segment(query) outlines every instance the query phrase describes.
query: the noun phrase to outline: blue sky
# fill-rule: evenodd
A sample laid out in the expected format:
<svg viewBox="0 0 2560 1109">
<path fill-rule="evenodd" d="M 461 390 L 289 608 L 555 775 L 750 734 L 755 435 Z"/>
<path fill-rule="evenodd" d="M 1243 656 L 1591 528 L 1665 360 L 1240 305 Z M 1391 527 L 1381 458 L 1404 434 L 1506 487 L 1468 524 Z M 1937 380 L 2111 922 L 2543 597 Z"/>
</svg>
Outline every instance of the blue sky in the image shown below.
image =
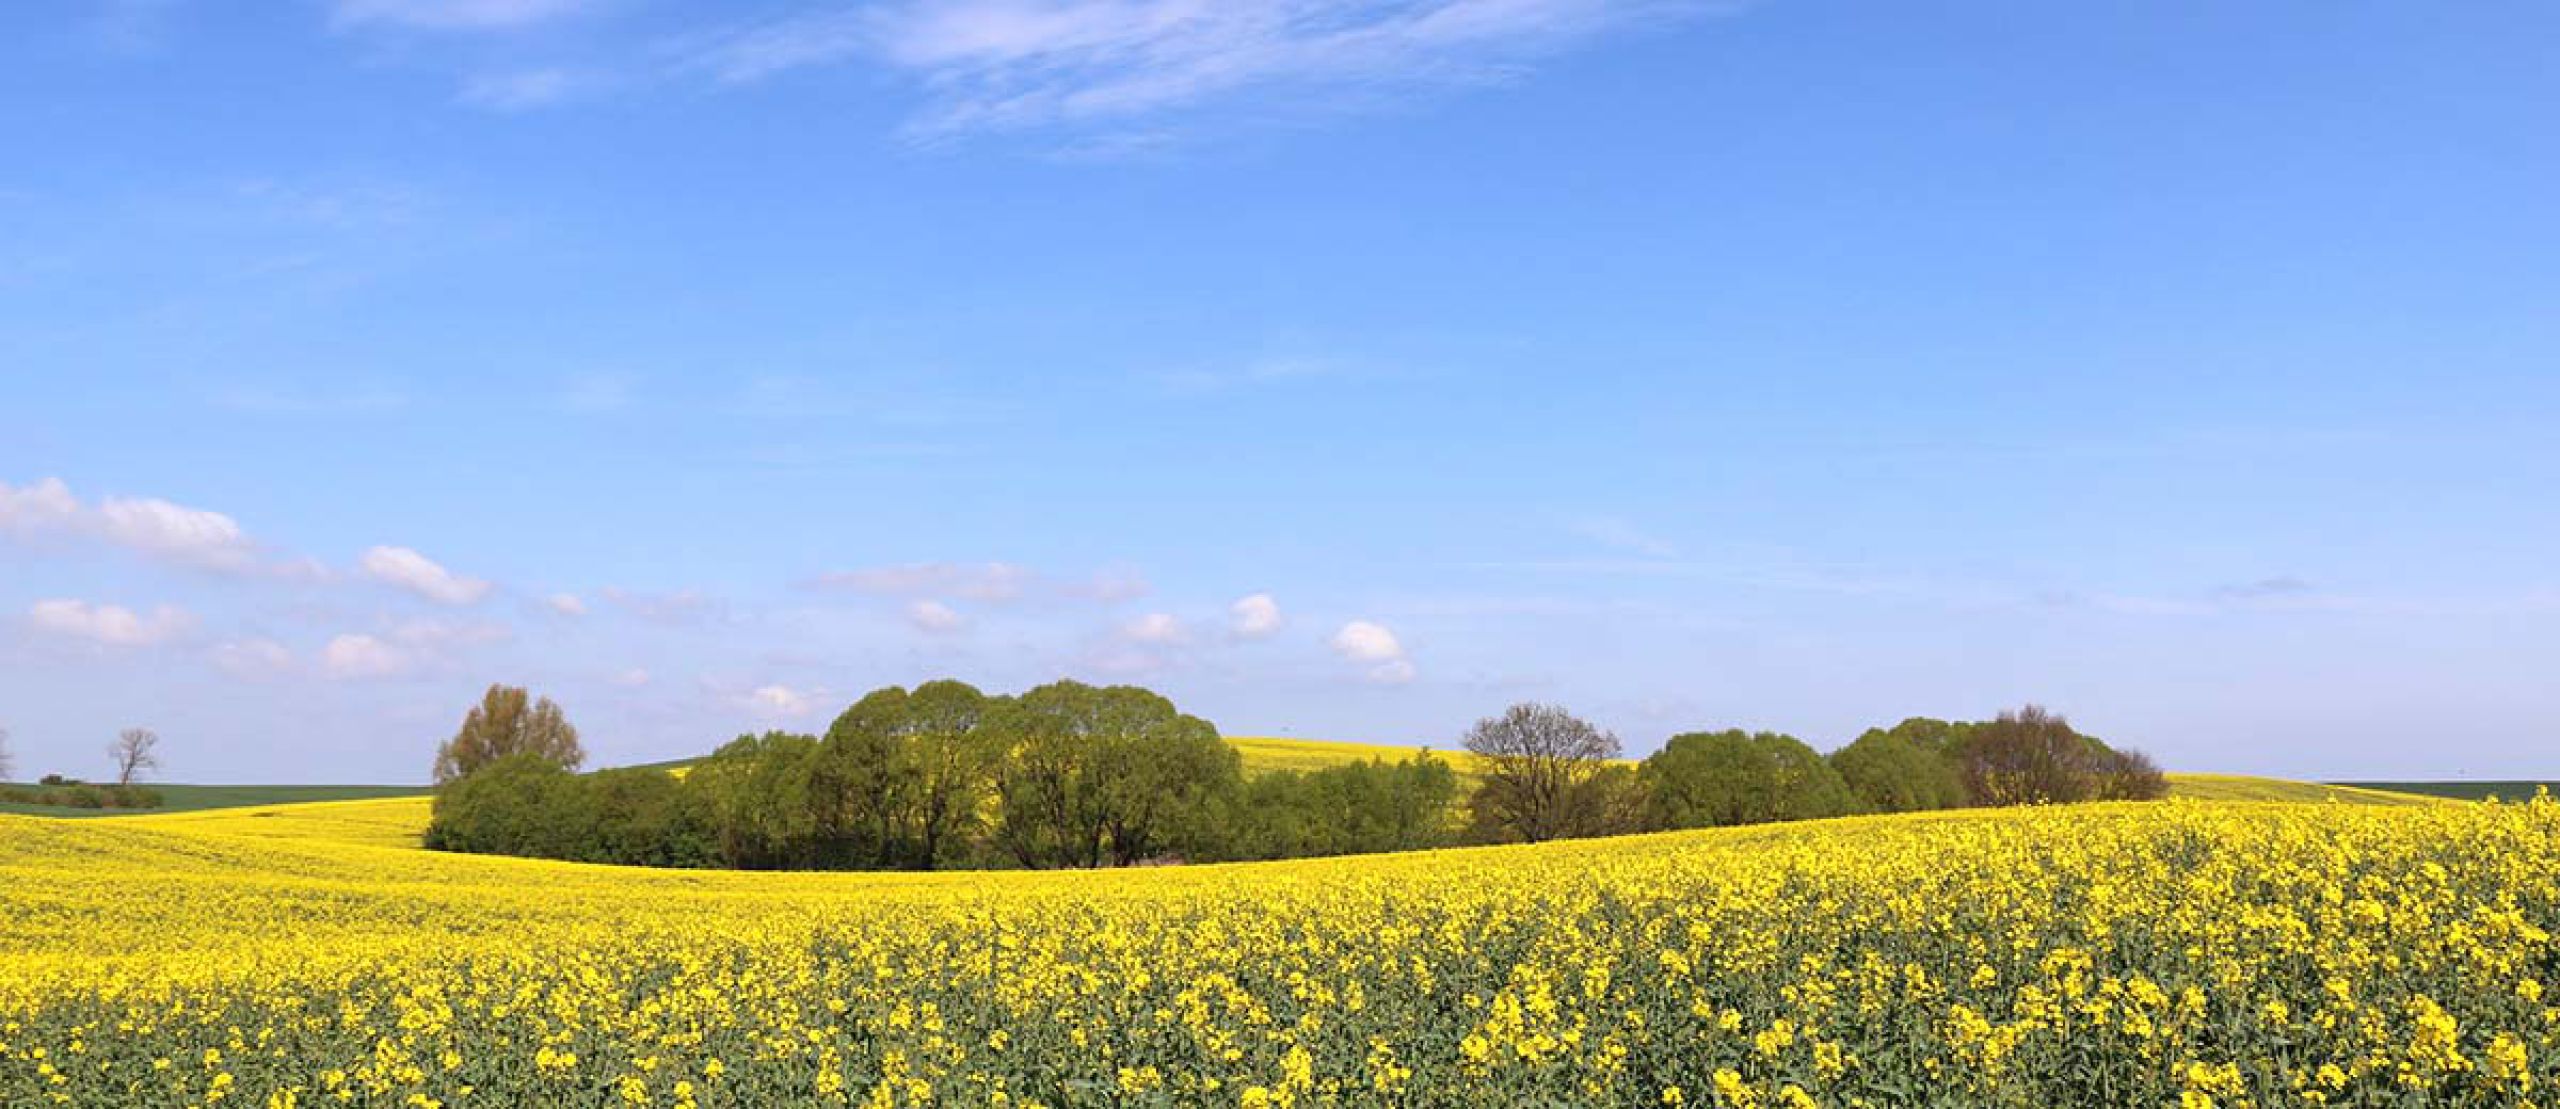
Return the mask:
<svg viewBox="0 0 2560 1109">
<path fill-rule="evenodd" d="M 9 5 L 0 25 L 0 709 L 21 773 L 97 774 L 116 728 L 158 728 L 173 780 L 410 781 L 488 681 L 528 684 L 563 701 L 600 763 L 694 755 L 747 728 L 817 728 L 863 689 L 951 674 L 1006 691 L 1064 675 L 1150 684 L 1230 731 L 1434 744 L 1515 699 L 1557 700 L 1616 729 L 1637 754 L 1695 727 L 1781 728 L 1826 747 L 1901 716 L 1975 717 L 2033 699 L 2179 768 L 2329 777 L 2553 775 L 2560 764 L 2560 235 L 2560 8 L 2529 3 L 1621 3 L 1610 0 L 1020 0 L 682 5 L 659 0 L 122 0 Z"/>
</svg>

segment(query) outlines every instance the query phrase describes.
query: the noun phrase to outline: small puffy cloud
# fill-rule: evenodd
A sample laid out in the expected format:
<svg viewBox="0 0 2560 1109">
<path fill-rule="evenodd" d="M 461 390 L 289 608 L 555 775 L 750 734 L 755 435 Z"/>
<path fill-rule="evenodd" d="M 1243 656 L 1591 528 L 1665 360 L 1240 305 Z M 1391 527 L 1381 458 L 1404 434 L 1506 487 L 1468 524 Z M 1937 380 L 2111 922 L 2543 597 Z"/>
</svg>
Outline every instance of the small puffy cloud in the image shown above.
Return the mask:
<svg viewBox="0 0 2560 1109">
<path fill-rule="evenodd" d="M 1188 632 L 1179 619 L 1171 614 L 1158 612 L 1144 615 L 1122 625 L 1121 636 L 1129 642 L 1160 646 L 1177 645 L 1188 641 Z"/>
<path fill-rule="evenodd" d="M 798 690 L 782 684 L 768 684 L 750 691 L 740 699 L 745 707 L 761 716 L 776 719 L 795 719 L 807 716 L 818 707 L 820 693 Z"/>
<path fill-rule="evenodd" d="M 366 551 L 360 559 L 360 568 L 366 576 L 378 582 L 406 590 L 442 604 L 463 605 L 475 603 L 487 596 L 492 587 L 487 581 L 457 575 L 414 550 L 400 547 L 378 546 Z"/>
<path fill-rule="evenodd" d="M 323 671 L 331 678 L 346 680 L 389 678 L 408 672 L 417 662 L 411 652 L 370 635 L 350 633 L 336 636 L 322 649 L 320 660 Z"/>
<path fill-rule="evenodd" d="M 154 498 L 108 498 L 97 509 L 109 539 L 139 549 L 186 559 L 224 561 L 246 554 L 246 537 L 234 519 L 221 513 L 187 507 Z"/>
<path fill-rule="evenodd" d="M 554 594 L 547 598 L 546 605 L 557 614 L 574 617 L 584 616 L 588 614 L 589 608 L 583 600 L 575 594 L 563 592 Z"/>
<path fill-rule="evenodd" d="M 267 638 L 248 638 L 218 643 L 208 651 L 208 659 L 215 668 L 232 677 L 245 680 L 260 680 L 285 674 L 293 669 L 295 660 L 290 650 L 282 644 Z"/>
<path fill-rule="evenodd" d="M 22 488 L 0 482 L 0 534 L 32 538 L 55 536 L 81 537 L 127 549 L 154 559 L 221 573 L 316 577 L 316 568 L 306 560 L 271 563 L 235 520 L 219 512 L 185 506 L 157 498 L 106 497 L 93 505 L 84 503 L 59 479 L 49 477 Z"/>
<path fill-rule="evenodd" d="M 1404 657 L 1404 648 L 1396 635 L 1383 625 L 1365 620 L 1354 620 L 1344 625 L 1332 639 L 1332 647 L 1347 659 L 1358 662 L 1384 662 Z"/>
<path fill-rule="evenodd" d="M 633 667 L 625 670 L 613 676 L 610 680 L 612 684 L 626 688 L 639 688 L 650 684 L 653 679 L 651 672 L 644 668 Z"/>
<path fill-rule="evenodd" d="M 1344 625 L 1331 640 L 1332 649 L 1346 660 L 1366 666 L 1368 679 L 1383 684 L 1403 684 L 1413 680 L 1417 673 L 1403 645 L 1394 632 L 1383 625 L 1367 620 L 1354 620 Z"/>
<path fill-rule="evenodd" d="M 29 620 L 35 627 L 51 633 L 119 647 L 155 646 L 182 636 L 194 627 L 194 617 L 179 608 L 162 605 L 146 616 L 124 607 L 111 604 L 93 605 L 75 598 L 38 601 L 29 611 Z"/>
<path fill-rule="evenodd" d="M 906 614 L 910 625 L 921 631 L 934 634 L 944 634 L 959 631 L 966 626 L 966 617 L 941 601 L 925 599 L 915 601 L 908 606 Z"/>
<path fill-rule="evenodd" d="M 71 526 L 81 515 L 83 506 L 60 479 L 47 477 L 30 486 L 16 487 L 0 481 L 0 530 L 22 533 L 34 533 Z"/>
<path fill-rule="evenodd" d="M 1239 599 L 1230 606 L 1232 633 L 1238 637 L 1249 639 L 1262 638 L 1274 633 L 1281 627 L 1283 620 L 1281 609 L 1275 598 L 1270 593 L 1256 593 Z"/>
</svg>

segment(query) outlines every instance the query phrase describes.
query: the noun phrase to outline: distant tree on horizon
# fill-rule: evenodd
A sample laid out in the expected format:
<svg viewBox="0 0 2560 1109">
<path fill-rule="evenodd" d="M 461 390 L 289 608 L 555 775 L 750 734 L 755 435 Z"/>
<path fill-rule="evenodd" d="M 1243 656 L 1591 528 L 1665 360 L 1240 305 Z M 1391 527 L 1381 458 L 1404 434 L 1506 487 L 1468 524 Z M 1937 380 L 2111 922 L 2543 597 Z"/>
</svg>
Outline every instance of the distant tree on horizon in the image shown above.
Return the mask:
<svg viewBox="0 0 2560 1109">
<path fill-rule="evenodd" d="M 108 746 L 107 751 L 116 769 L 116 784 L 118 788 L 130 787 L 139 777 L 161 765 L 156 754 L 159 737 L 148 728 L 129 728 L 122 731 L 116 740 Z"/>
<path fill-rule="evenodd" d="M 1859 807 L 1842 774 L 1807 744 L 1783 733 L 1731 730 L 1673 736 L 1662 749 L 1645 760 L 1640 771 L 1652 809 L 1652 823 L 1660 828 L 1695 828 L 1843 816 Z"/>
<path fill-rule="evenodd" d="M 1558 705 L 1521 703 L 1496 716 L 1478 721 L 1463 738 L 1464 748 L 1484 761 L 1482 781 L 1469 804 L 1478 831 L 1488 837 L 1536 842 L 1579 835 L 1608 823 L 1604 813 L 1612 809 L 1618 779 L 1602 773 L 1622 753 L 1618 737 L 1578 718 Z"/>
<path fill-rule="evenodd" d="M 1924 745 L 1899 727 L 1893 730 L 1872 729 L 1827 757 L 1865 811 L 1889 813 L 1935 810 L 1962 806 L 1968 799 L 1955 765 L 1943 748 Z"/>
<path fill-rule="evenodd" d="M 440 787 L 510 755 L 523 754 L 538 757 L 568 770 L 576 770 L 586 758 L 576 729 L 568 722 L 559 706 L 546 697 L 533 701 L 524 688 L 492 684 L 479 704 L 469 710 L 456 736 L 439 747 L 434 766 L 434 783 Z"/>
</svg>

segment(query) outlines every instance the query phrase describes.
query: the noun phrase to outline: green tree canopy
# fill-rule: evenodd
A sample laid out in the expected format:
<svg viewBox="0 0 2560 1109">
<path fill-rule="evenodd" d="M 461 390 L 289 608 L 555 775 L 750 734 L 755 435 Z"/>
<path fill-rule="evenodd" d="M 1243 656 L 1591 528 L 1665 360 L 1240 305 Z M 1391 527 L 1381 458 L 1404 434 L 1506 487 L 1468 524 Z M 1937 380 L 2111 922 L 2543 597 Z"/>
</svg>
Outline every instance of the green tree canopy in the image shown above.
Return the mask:
<svg viewBox="0 0 2560 1109">
<path fill-rule="evenodd" d="M 1002 806 L 997 842 L 1022 865 L 1035 867 L 1125 865 L 1143 860 L 1170 846 L 1177 831 L 1196 821 L 1211 802 L 1240 783 L 1241 758 L 1207 721 L 1181 713 L 1163 696 L 1132 686 L 1094 687 L 1070 680 L 1035 688 L 1002 705 L 988 722 L 991 737 L 1004 754 L 996 763 L 995 784 Z"/>
<path fill-rule="evenodd" d="M 1855 802 L 1838 772 L 1813 749 L 1794 737 L 1769 732 L 1751 733 L 1737 729 L 1711 733 L 1691 733 L 1673 737 L 1640 767 L 1653 821 L 1659 827 L 1688 828 L 1840 816 L 1854 810 Z"/>
<path fill-rule="evenodd" d="M 1832 753 L 1828 758 L 1863 811 L 1894 813 L 1950 808 L 1964 805 L 1967 796 L 1954 764 L 1945 756 L 1895 731 L 1872 729 L 1848 745 Z"/>
</svg>

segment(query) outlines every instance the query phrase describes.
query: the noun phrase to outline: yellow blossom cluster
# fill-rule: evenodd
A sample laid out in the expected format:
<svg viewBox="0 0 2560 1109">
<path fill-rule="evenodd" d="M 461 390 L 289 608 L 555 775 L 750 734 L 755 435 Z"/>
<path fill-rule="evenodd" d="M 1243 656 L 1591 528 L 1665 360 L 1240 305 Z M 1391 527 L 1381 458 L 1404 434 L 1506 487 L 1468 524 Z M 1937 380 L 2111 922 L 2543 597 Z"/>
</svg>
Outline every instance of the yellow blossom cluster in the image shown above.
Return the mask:
<svg viewBox="0 0 2560 1109">
<path fill-rule="evenodd" d="M 0 1105 L 269 1106 L 1250 1105 L 2116 1106 L 2534 1105 L 2560 1076 L 2560 1009 L 2546 1003 L 2546 978 L 2560 969 L 2560 803 L 2367 807 L 2188 801 L 1884 817 L 1409 855 L 1088 873 L 825 875 L 648 871 L 419 851 L 422 802 L 389 800 L 85 821 L 0 816 Z"/>
</svg>

